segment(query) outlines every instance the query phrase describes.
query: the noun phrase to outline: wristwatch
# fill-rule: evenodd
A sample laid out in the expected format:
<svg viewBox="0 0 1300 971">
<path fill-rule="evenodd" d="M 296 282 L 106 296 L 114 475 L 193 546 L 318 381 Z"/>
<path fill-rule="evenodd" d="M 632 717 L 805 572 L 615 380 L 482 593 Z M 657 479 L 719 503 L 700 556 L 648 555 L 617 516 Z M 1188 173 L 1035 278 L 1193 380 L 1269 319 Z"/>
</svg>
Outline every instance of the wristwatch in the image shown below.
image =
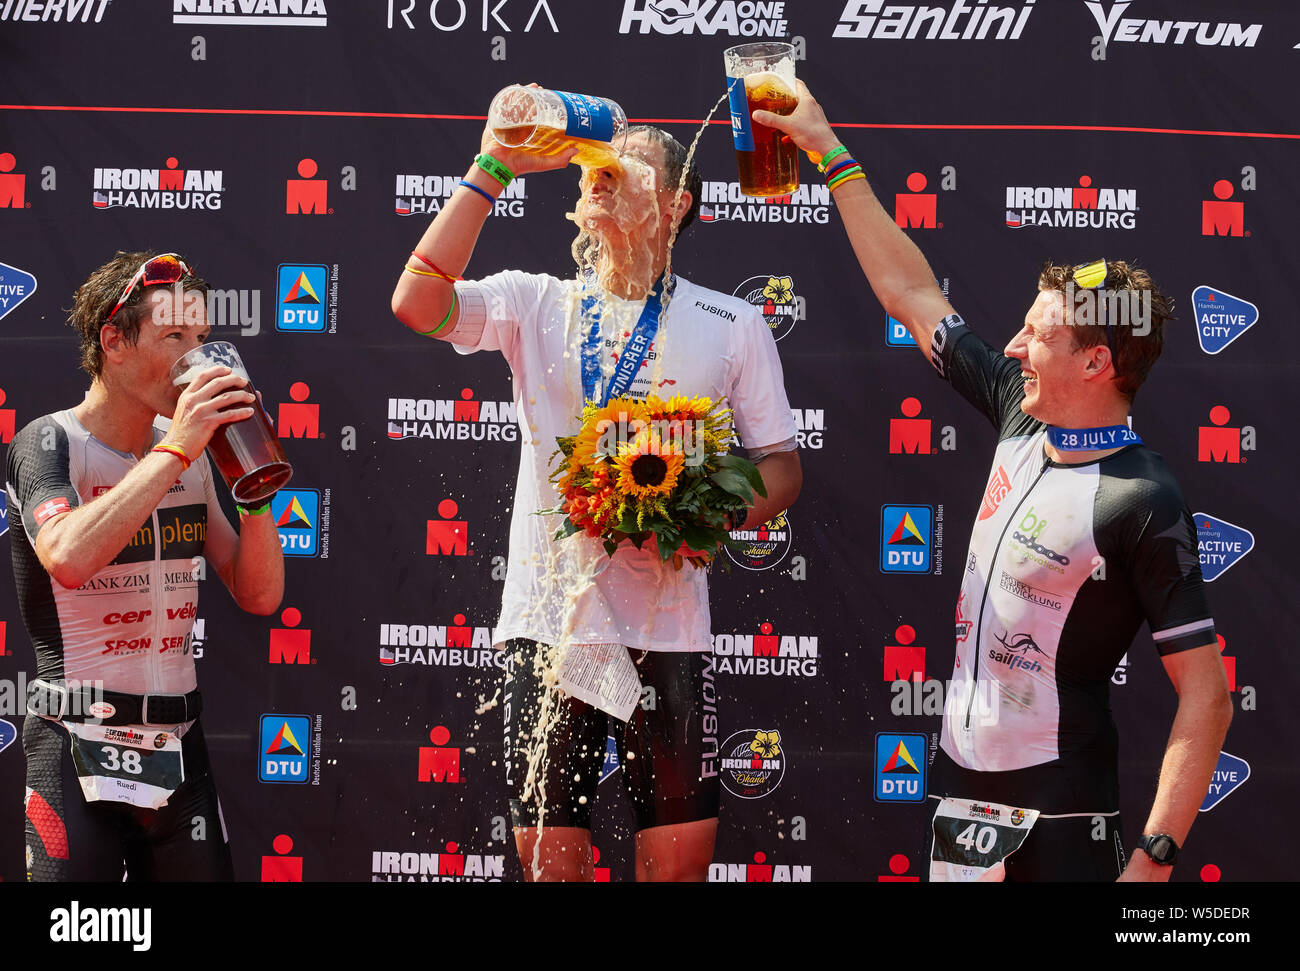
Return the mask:
<svg viewBox="0 0 1300 971">
<path fill-rule="evenodd" d="M 1176 860 L 1179 850 L 1178 844 L 1172 837 L 1166 834 L 1149 835 L 1145 834 L 1139 839 L 1139 847 L 1156 863 L 1162 865 L 1172 865 Z"/>
</svg>

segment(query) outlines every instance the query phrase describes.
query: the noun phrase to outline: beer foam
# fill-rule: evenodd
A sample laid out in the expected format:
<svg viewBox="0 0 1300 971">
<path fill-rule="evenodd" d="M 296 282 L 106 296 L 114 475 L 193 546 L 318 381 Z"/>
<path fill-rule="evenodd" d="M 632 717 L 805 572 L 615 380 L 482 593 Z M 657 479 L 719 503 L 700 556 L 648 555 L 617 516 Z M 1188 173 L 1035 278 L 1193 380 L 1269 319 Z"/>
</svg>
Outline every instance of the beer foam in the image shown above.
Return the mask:
<svg viewBox="0 0 1300 971">
<path fill-rule="evenodd" d="M 196 378 L 199 373 L 211 367 L 215 366 L 215 362 L 205 361 L 191 365 L 186 371 L 174 378 L 173 384 L 178 387 L 185 388 Z M 251 380 L 243 366 L 231 368 L 232 373 L 240 377 L 247 383 L 251 384 Z"/>
</svg>

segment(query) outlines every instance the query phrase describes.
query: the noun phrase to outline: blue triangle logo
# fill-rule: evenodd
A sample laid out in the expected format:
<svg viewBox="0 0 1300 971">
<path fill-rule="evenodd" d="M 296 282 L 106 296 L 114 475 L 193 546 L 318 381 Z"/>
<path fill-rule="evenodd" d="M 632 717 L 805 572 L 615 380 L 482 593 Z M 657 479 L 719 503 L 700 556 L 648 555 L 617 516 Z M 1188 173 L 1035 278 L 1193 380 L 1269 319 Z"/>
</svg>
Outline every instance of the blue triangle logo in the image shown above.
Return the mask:
<svg viewBox="0 0 1300 971">
<path fill-rule="evenodd" d="M 13 724 L 6 720 L 0 719 L 0 753 L 11 744 L 17 736 L 17 730 Z"/>
<path fill-rule="evenodd" d="M 7 504 L 7 492 L 4 490 L 0 490 L 0 536 L 2 536 L 9 530 L 9 524 Z"/>
<path fill-rule="evenodd" d="M 1236 340 L 1258 321 L 1259 311 L 1254 304 L 1212 287 L 1201 285 L 1194 290 L 1192 296 L 1197 334 L 1202 350 L 1210 354 L 1217 354 Z"/>
<path fill-rule="evenodd" d="M 6 316 L 32 295 L 37 290 L 37 280 L 33 275 L 10 265 L 0 262 L 0 319 Z"/>
<path fill-rule="evenodd" d="M 1197 531 L 1199 557 L 1203 579 L 1207 582 L 1215 580 L 1253 549 L 1255 542 L 1253 534 L 1246 529 L 1201 512 L 1196 512 L 1193 517 Z"/>
<path fill-rule="evenodd" d="M 1221 751 L 1207 794 L 1200 807 L 1200 811 L 1204 812 L 1212 808 L 1243 784 L 1250 777 L 1250 766 L 1245 760 Z"/>
</svg>

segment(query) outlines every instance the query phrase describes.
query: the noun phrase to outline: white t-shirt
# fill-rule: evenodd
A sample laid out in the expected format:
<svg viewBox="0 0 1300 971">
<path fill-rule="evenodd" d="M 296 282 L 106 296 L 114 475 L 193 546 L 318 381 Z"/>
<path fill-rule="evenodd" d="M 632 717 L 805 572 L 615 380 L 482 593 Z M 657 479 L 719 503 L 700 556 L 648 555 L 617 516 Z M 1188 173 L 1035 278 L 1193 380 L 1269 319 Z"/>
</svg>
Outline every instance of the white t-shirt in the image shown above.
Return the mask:
<svg viewBox="0 0 1300 971">
<path fill-rule="evenodd" d="M 580 316 L 579 282 L 508 270 L 480 281 L 456 283 L 460 327 L 483 330 L 474 346 L 455 345 L 459 351 L 500 350 L 511 368 L 522 445 L 510 534 L 508 566 L 496 642 L 522 636 L 545 643 L 619 643 L 638 650 L 710 651 L 710 621 L 705 570 L 662 564 L 652 542 L 639 551 L 625 543 L 580 597 L 568 596 L 555 567 L 604 556 L 600 541 L 579 534 L 557 541 L 552 539 L 564 516 L 535 516 L 538 510 L 558 507 L 561 499 L 548 479 L 557 437 L 577 433 L 582 410 L 581 347 L 588 325 Z M 736 430 L 747 447 L 760 447 L 790 440 L 796 433 L 772 332 L 756 308 L 741 299 L 701 288 L 679 277 L 667 311 L 644 362 L 626 395 L 641 398 L 655 394 L 725 398 L 735 413 Z M 644 303 L 608 298 L 601 319 L 601 364 L 606 375 L 630 334 Z"/>
</svg>

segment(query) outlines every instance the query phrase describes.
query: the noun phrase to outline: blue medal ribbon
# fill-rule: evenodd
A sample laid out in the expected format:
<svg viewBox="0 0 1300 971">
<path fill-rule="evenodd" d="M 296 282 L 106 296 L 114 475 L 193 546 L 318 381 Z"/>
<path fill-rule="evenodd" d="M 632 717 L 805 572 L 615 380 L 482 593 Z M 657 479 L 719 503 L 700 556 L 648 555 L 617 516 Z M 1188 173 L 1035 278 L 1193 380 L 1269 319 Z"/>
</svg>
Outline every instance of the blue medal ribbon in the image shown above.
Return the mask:
<svg viewBox="0 0 1300 971">
<path fill-rule="evenodd" d="M 1064 451 L 1088 451 L 1103 450 L 1142 443 L 1142 439 L 1125 424 L 1101 427 L 1080 429 L 1048 427 L 1047 432 L 1048 441 L 1057 449 Z"/>
<path fill-rule="evenodd" d="M 657 333 L 662 303 L 660 293 L 663 288 L 663 277 L 659 278 L 651 289 L 636 325 L 619 358 L 613 374 L 598 402 L 602 408 L 612 399 L 623 396 L 634 380 Z M 599 298 L 593 295 L 582 297 L 581 310 L 583 319 L 592 321 L 581 349 L 581 368 L 584 402 L 597 402 L 596 389 L 602 378 L 601 351 L 601 311 Z M 587 281 L 583 281 L 583 291 L 587 290 Z"/>
</svg>

